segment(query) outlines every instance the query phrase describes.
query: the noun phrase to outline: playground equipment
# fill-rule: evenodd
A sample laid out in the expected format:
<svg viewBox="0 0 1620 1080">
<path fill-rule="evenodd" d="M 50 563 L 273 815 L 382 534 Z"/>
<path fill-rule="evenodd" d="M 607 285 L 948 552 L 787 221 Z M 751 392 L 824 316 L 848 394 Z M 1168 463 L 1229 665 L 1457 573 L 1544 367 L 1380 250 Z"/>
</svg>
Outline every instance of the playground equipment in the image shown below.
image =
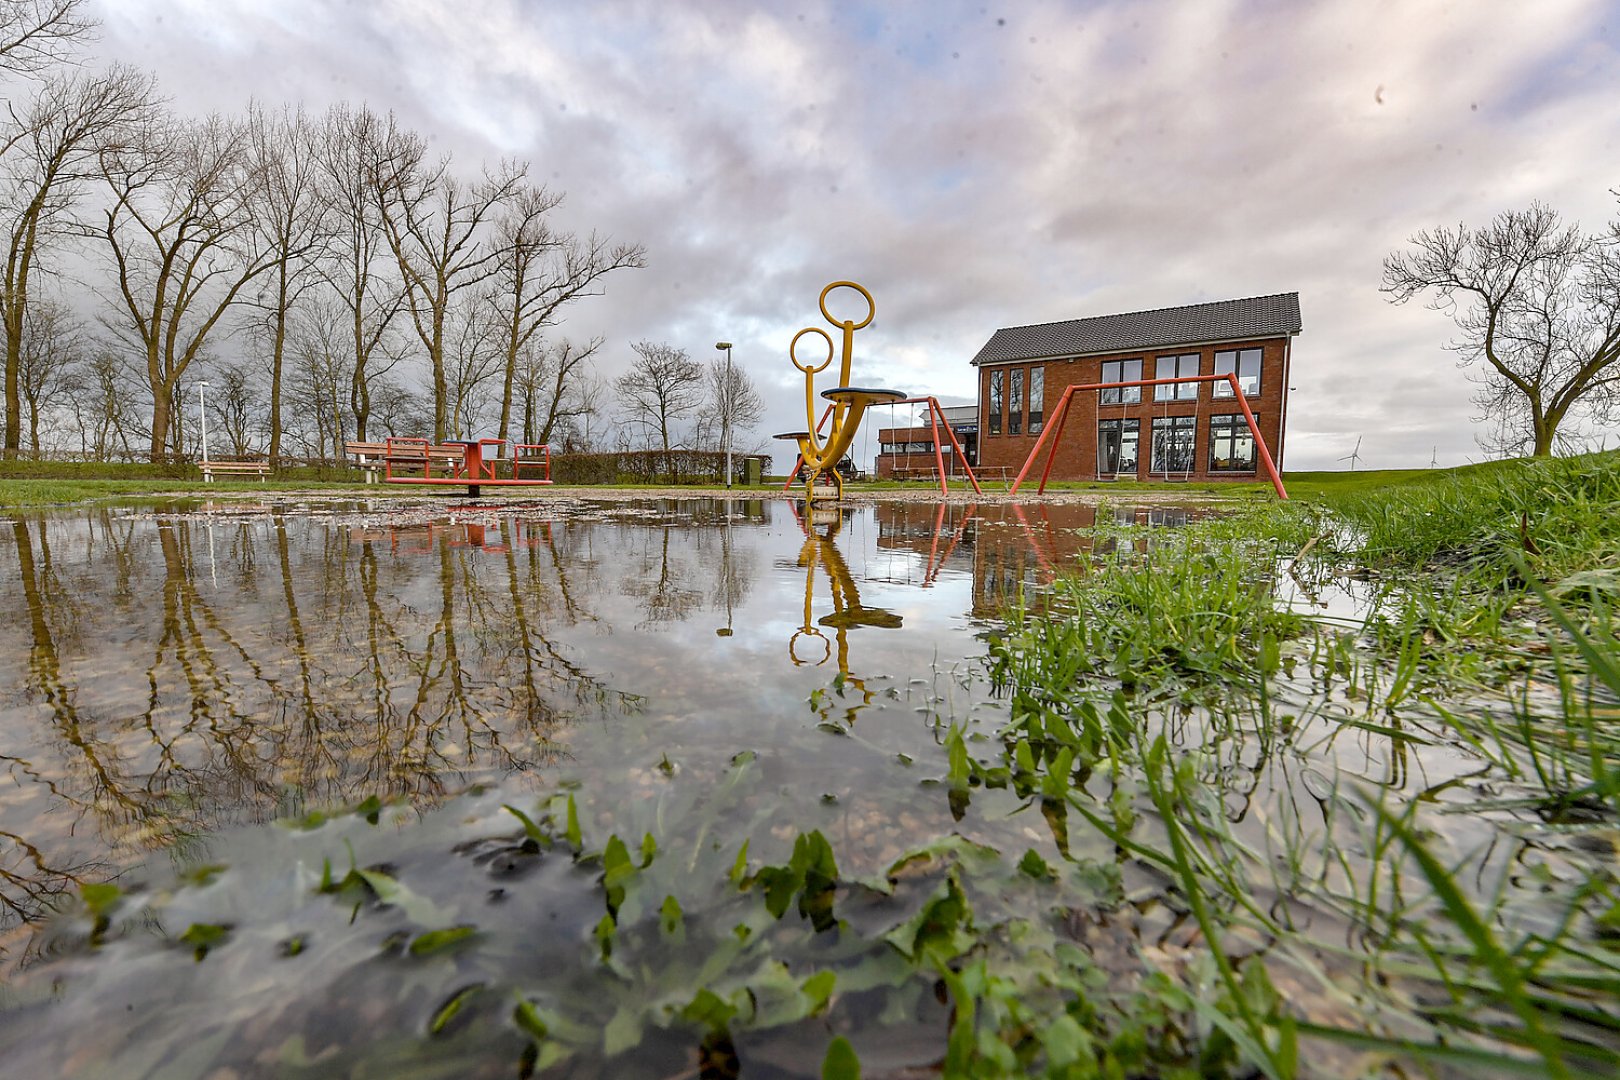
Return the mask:
<svg viewBox="0 0 1620 1080">
<path fill-rule="evenodd" d="M 790 342 L 790 360 L 805 376 L 806 430 L 778 433 L 773 438 L 796 441 L 800 459 L 806 469 L 805 500 L 809 505 L 819 499 L 842 499 L 843 480 L 836 467 L 853 442 L 866 408 L 876 404 L 885 404 L 906 399 L 904 392 L 850 386 L 854 332 L 869 326 L 875 315 L 875 301 L 864 287 L 852 281 L 834 281 L 821 291 L 818 307 L 826 321 L 841 331 L 842 347 L 838 386 L 822 392 L 821 396 L 833 404 L 829 407 L 831 427 L 824 444 L 819 431 L 829 415 L 824 414 L 819 423 L 815 416 L 815 375 L 830 365 L 836 352 L 832 336 L 817 326 L 801 329 Z M 865 298 L 869 309 L 863 321 L 834 319 L 827 307 L 827 296 L 837 288 L 852 288 Z M 803 363 L 796 355 L 797 344 L 807 335 L 818 335 L 826 342 L 827 356 L 818 364 Z M 826 476 L 832 484 L 818 488 L 817 481 Z"/>
<path fill-rule="evenodd" d="M 1008 494 L 1016 494 L 1043 449 L 1050 446 L 1037 491 L 1043 494 L 1074 396 L 1082 391 L 1188 383 L 1227 382 L 1253 436 L 1264 471 L 1281 500 L 1287 500 L 1288 496 L 1269 450 L 1260 432 L 1236 373 L 1226 373 L 1070 385 L 1065 389 L 1049 420 L 1024 463 Z"/>
</svg>

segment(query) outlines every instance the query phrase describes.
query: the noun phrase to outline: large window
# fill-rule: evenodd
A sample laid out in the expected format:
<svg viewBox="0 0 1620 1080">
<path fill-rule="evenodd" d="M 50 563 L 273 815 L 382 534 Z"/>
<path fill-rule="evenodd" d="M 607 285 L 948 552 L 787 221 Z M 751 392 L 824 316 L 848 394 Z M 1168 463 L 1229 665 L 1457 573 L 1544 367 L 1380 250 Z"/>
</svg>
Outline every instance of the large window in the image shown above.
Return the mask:
<svg viewBox="0 0 1620 1080">
<path fill-rule="evenodd" d="M 1098 461 L 1097 470 L 1099 476 L 1136 475 L 1139 463 L 1139 419 L 1107 419 L 1099 422 L 1098 433 Z"/>
<path fill-rule="evenodd" d="M 1194 461 L 1195 429 L 1195 418 L 1190 416 L 1154 418 L 1152 422 L 1151 460 L 1150 471 L 1155 473 L 1191 473 Z"/>
<path fill-rule="evenodd" d="M 1028 432 L 1031 436 L 1040 434 L 1043 428 L 1044 408 L 1044 367 L 1036 366 L 1031 369 L 1029 377 L 1029 395 Z"/>
<path fill-rule="evenodd" d="M 1196 376 L 1199 372 L 1199 353 L 1157 357 L 1155 379 L 1166 379 Z M 1197 400 L 1199 383 L 1179 383 L 1156 386 L 1154 398 L 1159 401 L 1182 400 Z"/>
<path fill-rule="evenodd" d="M 1214 374 L 1221 375 L 1235 373 L 1245 396 L 1254 397 L 1260 395 L 1262 350 L 1258 348 L 1218 351 L 1214 355 Z M 1213 383 L 1215 397 L 1233 397 L 1230 384 L 1226 382 Z"/>
<path fill-rule="evenodd" d="M 998 369 L 990 372 L 989 382 L 988 414 L 986 427 L 990 436 L 1001 435 L 1004 394 L 1004 372 Z"/>
<path fill-rule="evenodd" d="M 1256 468 L 1256 447 L 1253 435 L 1244 417 L 1240 415 L 1218 415 L 1210 417 L 1209 462 L 1210 472 L 1254 472 Z"/>
<path fill-rule="evenodd" d="M 1142 359 L 1130 360 L 1106 361 L 1101 364 L 1100 382 L 1104 383 L 1127 382 L 1142 379 Z M 1101 405 L 1135 403 L 1141 401 L 1141 386 L 1134 386 L 1099 390 Z"/>
<path fill-rule="evenodd" d="M 1008 435 L 1017 435 L 1021 433 L 1024 407 L 1024 369 L 1016 368 L 1010 371 L 1010 389 L 1008 405 Z"/>
</svg>

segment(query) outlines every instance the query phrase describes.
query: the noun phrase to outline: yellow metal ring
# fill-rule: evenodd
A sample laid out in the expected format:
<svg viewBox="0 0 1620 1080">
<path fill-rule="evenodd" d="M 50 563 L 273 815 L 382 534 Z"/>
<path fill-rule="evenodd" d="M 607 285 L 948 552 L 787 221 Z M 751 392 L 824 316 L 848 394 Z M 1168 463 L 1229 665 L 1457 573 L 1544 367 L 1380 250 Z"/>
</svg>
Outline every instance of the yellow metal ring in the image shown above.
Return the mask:
<svg viewBox="0 0 1620 1080">
<path fill-rule="evenodd" d="M 819 666 L 827 661 L 831 655 L 831 643 L 819 631 L 806 627 L 799 630 L 790 638 L 789 647 L 790 658 L 796 666 Z M 797 642 L 801 636 L 808 636 L 822 641 L 825 651 L 824 656 L 819 660 L 813 661 L 799 658 L 796 654 Z"/>
<path fill-rule="evenodd" d="M 869 306 L 869 312 L 864 320 L 851 326 L 851 330 L 859 330 L 869 325 L 875 315 L 875 302 L 870 294 L 863 286 L 851 281 L 838 281 L 828 285 L 821 293 L 819 303 L 821 312 L 828 322 L 838 326 L 845 326 L 846 322 L 834 318 L 829 312 L 826 305 L 826 300 L 829 293 L 840 287 L 849 287 L 859 292 L 866 300 Z"/>
<path fill-rule="evenodd" d="M 790 358 L 796 368 L 805 373 L 812 375 L 825 369 L 832 361 L 834 354 L 834 343 L 826 331 L 816 327 L 807 327 L 796 334 L 790 344 Z M 818 334 L 825 340 L 827 348 L 827 358 L 818 366 L 808 367 L 798 361 L 796 355 L 796 344 L 805 334 Z"/>
</svg>

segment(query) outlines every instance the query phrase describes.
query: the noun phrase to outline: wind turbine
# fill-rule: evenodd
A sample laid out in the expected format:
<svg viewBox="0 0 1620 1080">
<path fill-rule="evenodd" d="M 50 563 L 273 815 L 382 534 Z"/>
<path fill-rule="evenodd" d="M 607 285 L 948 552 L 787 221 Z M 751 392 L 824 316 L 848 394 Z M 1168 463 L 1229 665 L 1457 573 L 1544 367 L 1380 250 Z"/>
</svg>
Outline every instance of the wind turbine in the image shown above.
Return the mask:
<svg viewBox="0 0 1620 1080">
<path fill-rule="evenodd" d="M 1437 456 L 1437 446 L 1436 444 L 1432 450 L 1430 468 L 1432 469 L 1438 467 Z"/>
<path fill-rule="evenodd" d="M 1348 459 L 1351 463 L 1351 472 L 1355 471 L 1356 465 L 1359 460 L 1359 450 L 1363 436 L 1359 436 L 1353 452 L 1336 460 L 1343 461 Z"/>
</svg>

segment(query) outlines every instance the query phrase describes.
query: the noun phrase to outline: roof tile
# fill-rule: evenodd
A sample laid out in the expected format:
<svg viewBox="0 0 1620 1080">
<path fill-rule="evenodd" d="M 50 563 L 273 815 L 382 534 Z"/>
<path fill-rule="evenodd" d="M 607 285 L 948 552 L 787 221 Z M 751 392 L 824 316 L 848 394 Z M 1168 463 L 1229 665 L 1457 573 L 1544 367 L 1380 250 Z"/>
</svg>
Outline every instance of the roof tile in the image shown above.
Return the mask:
<svg viewBox="0 0 1620 1080">
<path fill-rule="evenodd" d="M 1042 357 L 1125 352 L 1218 341 L 1268 338 L 1296 334 L 1302 329 L 1298 292 L 1279 294 L 998 329 L 971 362 L 976 365 Z"/>
</svg>

